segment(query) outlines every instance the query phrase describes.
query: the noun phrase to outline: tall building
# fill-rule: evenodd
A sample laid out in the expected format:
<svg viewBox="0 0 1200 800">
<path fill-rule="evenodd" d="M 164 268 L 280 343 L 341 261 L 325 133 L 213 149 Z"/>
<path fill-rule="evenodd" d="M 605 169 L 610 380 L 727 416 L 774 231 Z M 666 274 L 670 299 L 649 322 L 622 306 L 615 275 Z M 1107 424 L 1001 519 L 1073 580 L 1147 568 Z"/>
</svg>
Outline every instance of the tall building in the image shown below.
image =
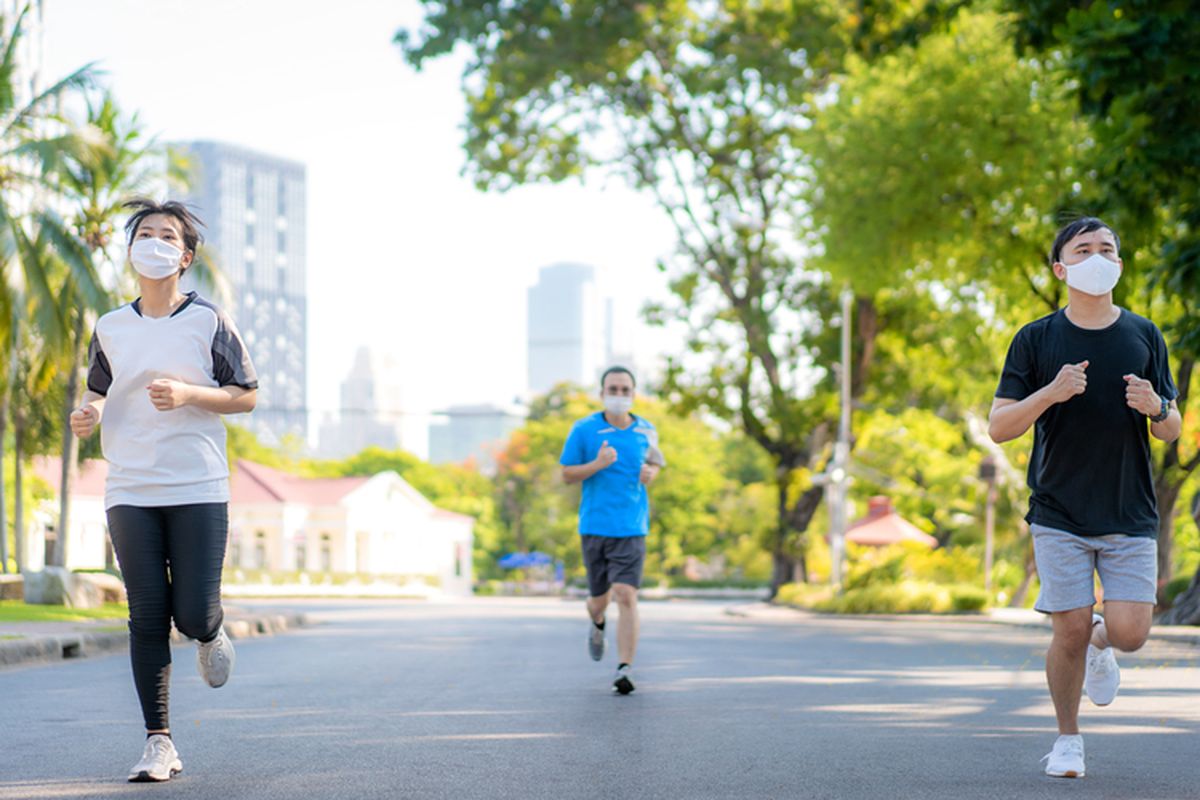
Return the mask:
<svg viewBox="0 0 1200 800">
<path fill-rule="evenodd" d="M 540 269 L 538 283 L 528 290 L 528 388 L 531 395 L 544 393 L 558 383 L 566 381 L 589 386 L 598 378 L 607 358 L 606 307 L 599 294 L 593 266 L 578 264 L 558 264 Z"/>
<path fill-rule="evenodd" d="M 231 287 L 232 301 L 229 311 L 242 332 L 259 375 L 258 407 L 245 423 L 267 443 L 277 443 L 285 436 L 307 438 L 306 172 L 303 164 L 211 140 L 175 144 L 176 149 L 188 157 L 194 169 L 192 191 L 184 200 L 195 205 L 198 215 L 204 220 L 206 244 Z"/>
<path fill-rule="evenodd" d="M 429 461 L 435 464 L 464 462 L 472 458 L 483 472 L 491 473 L 495 465 L 495 453 L 503 447 L 510 433 L 523 423 L 525 416 L 524 410 L 519 408 L 504 408 L 493 405 L 466 405 L 450 407 L 439 414 L 442 420 L 429 426 Z"/>
<path fill-rule="evenodd" d="M 402 372 L 396 358 L 390 354 L 376 352 L 364 346 L 358 348 L 353 364 L 341 386 L 339 420 L 326 422 L 321 426 L 319 453 L 323 458 L 340 458 L 356 453 L 369 446 L 391 449 L 402 448 L 412 450 L 404 435 L 406 418 L 403 413 L 403 393 L 397 378 Z"/>
</svg>

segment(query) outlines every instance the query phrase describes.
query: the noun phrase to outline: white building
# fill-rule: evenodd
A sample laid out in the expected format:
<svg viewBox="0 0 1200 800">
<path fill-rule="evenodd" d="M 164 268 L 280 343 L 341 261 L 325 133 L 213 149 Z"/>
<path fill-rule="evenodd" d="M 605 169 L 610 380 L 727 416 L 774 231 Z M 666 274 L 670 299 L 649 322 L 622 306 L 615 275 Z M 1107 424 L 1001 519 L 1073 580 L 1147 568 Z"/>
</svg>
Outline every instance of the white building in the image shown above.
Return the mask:
<svg viewBox="0 0 1200 800">
<path fill-rule="evenodd" d="M 421 580 L 434 583 L 446 594 L 470 594 L 472 583 L 473 518 L 438 508 L 392 471 L 365 477 L 318 479 L 299 477 L 242 459 L 231 476 L 230 539 L 226 557 L 227 568 L 260 569 L 269 572 L 342 573 Z M 86 461 L 73 484 L 67 566 L 74 569 L 102 568 L 113 563 L 103 505 L 106 461 Z M 59 461 L 55 458 L 35 458 L 35 473 L 57 493 Z M 31 568 L 37 568 L 42 558 L 30 559 Z M 57 515 L 47 509 L 46 521 Z M 43 536 L 31 536 L 40 544 Z M 56 498 L 49 502 L 57 510 Z"/>
</svg>

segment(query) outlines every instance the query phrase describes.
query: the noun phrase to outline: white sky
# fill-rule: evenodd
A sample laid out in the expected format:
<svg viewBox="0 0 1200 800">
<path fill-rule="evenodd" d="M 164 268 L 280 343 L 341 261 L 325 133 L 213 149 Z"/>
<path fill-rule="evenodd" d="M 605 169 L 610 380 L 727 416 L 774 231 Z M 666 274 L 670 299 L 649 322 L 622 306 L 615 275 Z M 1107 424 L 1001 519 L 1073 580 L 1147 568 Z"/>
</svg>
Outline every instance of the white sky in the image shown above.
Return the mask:
<svg viewBox="0 0 1200 800">
<path fill-rule="evenodd" d="M 458 403 L 509 401 L 526 387 L 525 294 L 541 266 L 560 261 L 591 263 L 599 268 L 602 293 L 617 295 L 627 318 L 648 297 L 662 297 L 666 288 L 654 261 L 671 252 L 674 236 L 664 215 L 616 178 L 484 195 L 461 176 L 464 103 L 459 87 L 461 59 L 447 59 L 414 73 L 391 40 L 397 29 L 420 21 L 416 0 L 345 0 L 316 3 L 268 0 L 45 0 L 46 80 L 53 80 L 90 61 L 97 61 L 118 101 L 164 140 L 217 139 L 305 162 L 308 182 L 309 403 L 313 425 L 338 405 L 338 389 L 359 344 L 393 350 L 404 366 L 405 405 L 417 411 Z M 641 361 L 664 349 L 665 334 L 638 330 L 636 348 Z"/>
</svg>

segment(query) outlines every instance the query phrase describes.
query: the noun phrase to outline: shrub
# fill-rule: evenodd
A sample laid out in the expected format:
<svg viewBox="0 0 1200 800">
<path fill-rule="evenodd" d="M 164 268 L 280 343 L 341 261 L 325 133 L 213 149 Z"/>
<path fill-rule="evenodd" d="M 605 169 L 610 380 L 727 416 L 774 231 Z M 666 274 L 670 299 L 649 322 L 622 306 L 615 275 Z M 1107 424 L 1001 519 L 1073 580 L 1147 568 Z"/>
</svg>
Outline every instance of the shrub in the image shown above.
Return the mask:
<svg viewBox="0 0 1200 800">
<path fill-rule="evenodd" d="M 801 584 L 787 584 L 781 587 L 776 597 L 776 602 L 827 612 L 853 614 L 884 613 L 943 613 L 979 611 L 986 607 L 988 600 L 985 592 L 977 587 L 962 584 L 942 585 L 927 581 L 903 580 L 893 584 L 870 584 L 845 591 L 842 595 L 835 596 L 830 587 Z"/>
<path fill-rule="evenodd" d="M 951 587 L 951 602 L 952 610 L 956 612 L 973 612 L 983 610 L 988 604 L 988 595 L 983 589 L 973 586 L 960 584 Z"/>
<path fill-rule="evenodd" d="M 1193 576 L 1190 574 L 1176 576 L 1169 581 L 1164 588 L 1164 594 L 1168 605 L 1173 604 L 1176 597 L 1190 586 Z"/>
</svg>

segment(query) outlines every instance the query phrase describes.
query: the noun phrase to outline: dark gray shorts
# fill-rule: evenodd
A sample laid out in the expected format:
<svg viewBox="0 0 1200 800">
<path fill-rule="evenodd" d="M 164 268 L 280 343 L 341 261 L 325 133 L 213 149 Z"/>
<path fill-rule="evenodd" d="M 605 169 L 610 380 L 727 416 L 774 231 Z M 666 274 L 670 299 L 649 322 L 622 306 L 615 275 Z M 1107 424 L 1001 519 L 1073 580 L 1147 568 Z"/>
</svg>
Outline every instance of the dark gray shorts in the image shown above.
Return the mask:
<svg viewBox="0 0 1200 800">
<path fill-rule="evenodd" d="M 640 586 L 646 549 L 645 536 L 611 537 L 583 534 L 581 538 L 583 558 L 587 573 L 590 596 L 597 597 L 606 594 L 614 583 L 628 584 L 636 588 Z"/>
</svg>

